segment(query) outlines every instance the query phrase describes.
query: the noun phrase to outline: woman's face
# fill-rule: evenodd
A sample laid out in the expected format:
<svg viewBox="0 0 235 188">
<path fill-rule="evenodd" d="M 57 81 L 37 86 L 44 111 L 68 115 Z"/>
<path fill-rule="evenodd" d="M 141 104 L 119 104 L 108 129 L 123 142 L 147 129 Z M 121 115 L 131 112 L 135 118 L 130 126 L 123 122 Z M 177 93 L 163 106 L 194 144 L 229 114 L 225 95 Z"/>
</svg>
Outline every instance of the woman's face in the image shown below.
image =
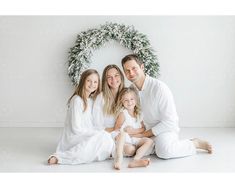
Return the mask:
<svg viewBox="0 0 235 188">
<path fill-rule="evenodd" d="M 90 94 L 91 93 L 95 91 L 98 87 L 98 85 L 99 79 L 97 74 L 92 74 L 88 76 L 85 81 L 85 85 L 84 88 L 86 92 Z"/>
<path fill-rule="evenodd" d="M 111 89 L 116 89 L 120 86 L 121 82 L 121 76 L 117 69 L 113 68 L 112 68 L 108 70 L 106 75 L 106 79 L 108 84 Z"/>
</svg>

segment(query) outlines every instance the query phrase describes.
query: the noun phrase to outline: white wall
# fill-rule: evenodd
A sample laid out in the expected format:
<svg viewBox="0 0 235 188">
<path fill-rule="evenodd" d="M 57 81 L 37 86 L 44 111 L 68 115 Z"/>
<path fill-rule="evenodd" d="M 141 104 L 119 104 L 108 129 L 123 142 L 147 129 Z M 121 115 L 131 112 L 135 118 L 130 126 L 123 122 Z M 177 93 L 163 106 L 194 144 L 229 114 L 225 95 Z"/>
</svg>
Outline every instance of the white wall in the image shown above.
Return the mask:
<svg viewBox="0 0 235 188">
<path fill-rule="evenodd" d="M 147 35 L 153 47 L 157 52 L 160 64 L 160 79 L 168 84 L 174 95 L 181 127 L 235 127 L 235 27 L 235 16 L 119 16 L 0 16 L 0 127 L 28 127 L 63 126 L 66 112 L 66 101 L 73 91 L 73 87 L 67 75 L 67 61 L 68 51 L 74 44 L 77 34 L 90 28 L 94 28 L 108 21 L 132 25 L 141 32 Z M 101 72 L 106 65 L 112 63 L 120 64 L 120 59 L 130 51 L 122 47 L 114 41 L 109 43 L 104 47 L 94 52 L 92 67 L 97 69 Z"/>
</svg>

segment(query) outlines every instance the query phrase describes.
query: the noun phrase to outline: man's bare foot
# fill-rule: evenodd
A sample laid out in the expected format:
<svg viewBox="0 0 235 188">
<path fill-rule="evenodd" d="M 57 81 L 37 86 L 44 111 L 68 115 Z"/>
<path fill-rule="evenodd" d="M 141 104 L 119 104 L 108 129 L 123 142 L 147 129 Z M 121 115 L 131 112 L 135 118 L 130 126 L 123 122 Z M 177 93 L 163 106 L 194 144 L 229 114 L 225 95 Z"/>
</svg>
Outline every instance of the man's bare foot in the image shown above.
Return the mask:
<svg viewBox="0 0 235 188">
<path fill-rule="evenodd" d="M 128 168 L 144 167 L 148 166 L 150 163 L 150 158 L 146 159 L 133 160 L 129 163 Z"/>
<path fill-rule="evenodd" d="M 207 141 L 196 138 L 192 139 L 192 140 L 196 148 L 199 149 L 207 150 L 210 155 L 212 152 L 212 145 L 208 142 Z"/>
<path fill-rule="evenodd" d="M 48 159 L 48 163 L 49 165 L 58 164 L 58 160 L 55 156 L 52 156 Z"/>
</svg>

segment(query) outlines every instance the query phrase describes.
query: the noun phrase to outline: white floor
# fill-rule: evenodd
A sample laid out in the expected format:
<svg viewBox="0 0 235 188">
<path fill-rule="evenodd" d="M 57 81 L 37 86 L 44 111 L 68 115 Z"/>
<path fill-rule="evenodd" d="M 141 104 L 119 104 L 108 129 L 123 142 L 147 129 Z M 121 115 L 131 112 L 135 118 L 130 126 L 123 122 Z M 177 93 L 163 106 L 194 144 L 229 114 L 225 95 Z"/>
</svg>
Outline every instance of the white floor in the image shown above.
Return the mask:
<svg viewBox="0 0 235 188">
<path fill-rule="evenodd" d="M 62 130 L 61 128 L 0 128 L 0 172 L 116 172 L 112 167 L 112 160 L 81 165 L 60 165 L 48 166 L 46 163 L 47 157 L 54 152 Z M 196 155 L 189 157 L 167 160 L 163 160 L 158 158 L 154 155 L 151 156 L 151 165 L 146 168 L 127 169 L 126 167 L 130 158 L 125 158 L 122 170 L 118 172 L 235 172 L 235 128 L 182 128 L 180 134 L 180 138 L 191 138 L 196 137 L 201 138 L 205 138 L 210 141 L 214 148 L 214 152 L 211 156 L 205 152 L 200 152 Z"/>
</svg>

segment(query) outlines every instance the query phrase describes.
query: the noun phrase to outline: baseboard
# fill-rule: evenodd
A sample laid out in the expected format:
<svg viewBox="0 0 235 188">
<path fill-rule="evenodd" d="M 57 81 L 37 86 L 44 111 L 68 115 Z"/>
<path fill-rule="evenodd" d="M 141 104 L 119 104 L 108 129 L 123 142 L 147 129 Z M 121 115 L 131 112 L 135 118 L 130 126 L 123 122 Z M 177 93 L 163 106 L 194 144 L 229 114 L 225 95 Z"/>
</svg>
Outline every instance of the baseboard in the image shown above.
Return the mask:
<svg viewBox="0 0 235 188">
<path fill-rule="evenodd" d="M 207 128 L 211 127 L 226 128 L 226 127 L 229 128 L 235 128 L 235 121 L 183 121 L 185 122 L 180 122 L 180 127 L 203 127 L 201 128 L 205 127 L 209 127 Z"/>
<path fill-rule="evenodd" d="M 191 128 L 189 127 L 208 128 L 206 127 L 211 128 L 235 128 L 235 122 L 233 121 L 223 121 L 225 122 L 219 121 L 196 121 L 192 122 L 180 122 L 180 127 Z M 40 122 L 22 121 L 24 122 L 16 121 L 0 121 L 0 127 L 62 127 L 64 126 L 64 122 Z"/>
<path fill-rule="evenodd" d="M 31 122 L 27 121 L 23 122 L 13 121 L 0 121 L 0 127 L 62 127 L 64 126 L 64 122 Z"/>
</svg>

